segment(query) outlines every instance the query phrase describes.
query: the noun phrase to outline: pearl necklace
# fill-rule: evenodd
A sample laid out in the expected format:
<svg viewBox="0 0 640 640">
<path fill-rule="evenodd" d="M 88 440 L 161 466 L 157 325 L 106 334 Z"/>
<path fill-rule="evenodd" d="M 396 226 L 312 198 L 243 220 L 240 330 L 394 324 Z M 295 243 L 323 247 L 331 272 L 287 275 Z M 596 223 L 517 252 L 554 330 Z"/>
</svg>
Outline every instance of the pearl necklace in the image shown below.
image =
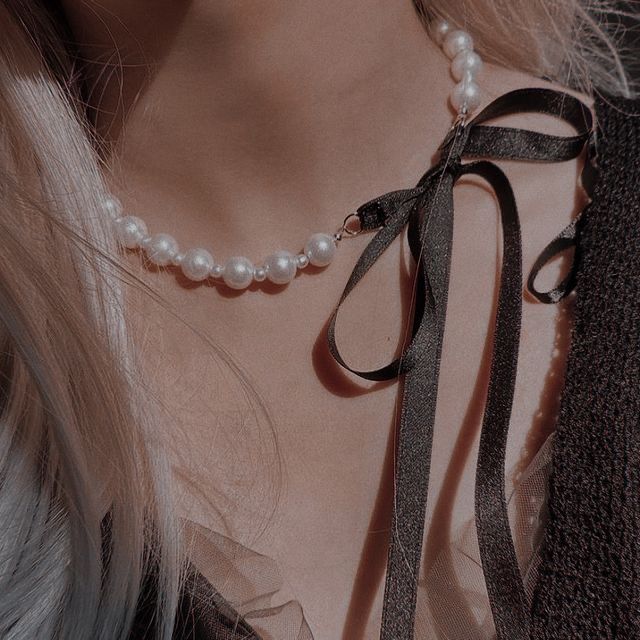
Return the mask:
<svg viewBox="0 0 640 640">
<path fill-rule="evenodd" d="M 279 250 L 267 257 L 262 264 L 257 266 L 244 256 L 229 257 L 224 264 L 217 263 L 211 253 L 203 248 L 193 248 L 181 253 L 176 240 L 166 232 L 150 235 L 143 219 L 134 215 L 123 215 L 123 208 L 117 197 L 107 196 L 104 203 L 105 208 L 113 219 L 118 241 L 125 249 L 143 251 L 150 262 L 161 267 L 172 266 L 179 267 L 185 277 L 194 282 L 200 282 L 210 279 L 223 282 L 228 287 L 238 290 L 244 289 L 254 282 L 269 281 L 277 285 L 286 285 L 294 279 L 298 270 L 308 266 L 325 267 L 332 262 L 339 242 L 346 236 L 357 236 L 361 229 L 355 227 L 358 215 L 350 213 L 336 233 L 321 232 L 310 235 L 302 252 L 294 254 L 285 250 Z M 435 20 L 430 25 L 430 34 L 451 61 L 450 72 L 457 82 L 450 95 L 449 100 L 457 115 L 455 123 L 464 122 L 469 114 L 479 107 L 481 100 L 480 88 L 475 81 L 483 65 L 481 58 L 474 50 L 473 38 L 465 31 L 454 29 L 445 20 Z"/>
</svg>

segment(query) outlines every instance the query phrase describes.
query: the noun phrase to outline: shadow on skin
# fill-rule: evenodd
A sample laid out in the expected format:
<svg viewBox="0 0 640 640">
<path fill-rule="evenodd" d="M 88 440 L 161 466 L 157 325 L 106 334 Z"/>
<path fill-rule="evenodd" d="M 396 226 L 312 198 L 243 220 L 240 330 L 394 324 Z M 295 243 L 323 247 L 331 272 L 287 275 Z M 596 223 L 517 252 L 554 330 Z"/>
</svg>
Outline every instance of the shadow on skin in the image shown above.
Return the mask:
<svg viewBox="0 0 640 640">
<path fill-rule="evenodd" d="M 342 640 L 366 640 L 365 635 L 366 627 L 372 611 L 380 582 L 384 579 L 390 534 L 390 526 L 393 503 L 393 474 L 396 443 L 395 417 L 389 434 L 377 496 L 369 523 L 368 534 L 361 555 L 354 582 L 342 636 Z"/>
<path fill-rule="evenodd" d="M 87 109 L 88 121 L 94 124 L 99 120 L 100 150 L 103 155 L 109 155 L 111 146 L 118 138 L 124 125 L 139 99 L 144 95 L 164 61 L 179 33 L 183 22 L 188 14 L 192 0 L 177 2 L 170 0 L 156 0 L 153 12 L 141 11 L 136 3 L 131 3 L 128 8 L 120 2 L 117 9 L 95 3 L 81 3 L 74 0 L 56 0 L 50 4 L 52 12 L 60 17 L 65 24 L 69 20 L 69 30 L 78 32 L 67 38 L 70 42 L 77 41 L 81 47 L 74 57 L 81 68 L 85 80 L 81 88 L 82 97 Z M 146 38 L 144 45 L 136 41 L 126 24 L 129 19 L 136 25 L 143 20 L 146 27 L 140 32 L 154 36 Z M 105 106 L 102 99 L 111 84 L 118 86 L 118 104 Z M 87 34 L 85 25 L 89 25 L 91 32 Z"/>
<path fill-rule="evenodd" d="M 466 464 L 481 426 L 487 392 L 491 361 L 491 351 L 493 347 L 493 330 L 498 298 L 498 286 L 494 290 L 490 319 L 477 376 L 458 436 L 453 448 L 454 452 L 447 467 L 440 492 L 428 528 L 423 555 L 424 574 L 427 576 L 440 550 L 450 543 L 453 505 Z M 452 580 L 451 591 L 448 597 L 449 602 L 455 603 L 455 619 L 460 629 L 477 631 L 477 625 L 465 596 L 463 586 L 456 582 L 454 587 L 453 582 L 457 577 L 449 556 L 445 555 L 443 570 Z M 451 633 L 451 615 L 445 620 L 439 620 L 438 608 L 434 607 L 431 612 L 434 619 L 436 631 L 445 629 Z M 496 264 L 496 286 L 499 285 L 500 264 Z M 427 601 L 432 597 L 427 591 Z"/>
</svg>

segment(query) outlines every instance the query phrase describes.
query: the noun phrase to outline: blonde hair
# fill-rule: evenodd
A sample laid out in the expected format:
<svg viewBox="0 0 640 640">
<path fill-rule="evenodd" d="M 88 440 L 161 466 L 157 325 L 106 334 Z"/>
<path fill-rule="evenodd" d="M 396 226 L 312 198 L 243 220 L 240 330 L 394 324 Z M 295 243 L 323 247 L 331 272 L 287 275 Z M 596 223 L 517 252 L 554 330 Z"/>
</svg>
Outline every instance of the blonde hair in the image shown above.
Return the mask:
<svg viewBox="0 0 640 640">
<path fill-rule="evenodd" d="M 54 78 L 33 40 L 37 34 L 40 48 L 54 32 L 34 30 L 33 16 L 21 15 L 19 24 L 4 3 L 0 8 L 0 23 L 4 26 L 0 51 L 0 117 L 2 124 L 0 159 L 0 470 L 0 638 L 119 638 L 127 636 L 144 573 L 157 568 L 166 611 L 175 608 L 178 583 L 175 541 L 163 504 L 166 494 L 159 478 L 167 476 L 146 424 L 145 412 L 132 402 L 133 361 L 124 328 L 121 271 L 107 256 L 118 255 L 103 207 L 105 188 L 90 132 L 82 122 L 69 88 Z M 165 615 L 162 636 L 170 638 L 171 618 Z M 109 524 L 109 544 L 103 549 L 103 524 Z"/>
<path fill-rule="evenodd" d="M 145 409 L 134 401 L 138 385 L 132 352 L 125 330 L 121 282 L 129 276 L 113 257 L 117 251 L 103 207 L 105 188 L 93 133 L 86 124 L 62 41 L 43 12 L 16 0 L 0 3 L 0 20 L 4 27 L 0 47 L 0 339 L 0 514 L 0 635 L 4 638 L 127 638 L 145 572 L 158 575 L 158 637 L 170 639 L 179 586 L 180 560 L 166 487 L 167 470 L 154 442 Z M 586 89 L 594 85 L 620 93 L 631 92 L 622 57 L 598 15 L 610 8 L 607 2 L 567 0 L 431 0 L 419 4 L 419 11 L 447 18 L 473 33 L 479 50 L 494 61 Z M 101 525 L 106 511 L 110 513 L 109 544 L 103 550 Z M 93 460 L 105 463 L 96 470 Z"/>
</svg>

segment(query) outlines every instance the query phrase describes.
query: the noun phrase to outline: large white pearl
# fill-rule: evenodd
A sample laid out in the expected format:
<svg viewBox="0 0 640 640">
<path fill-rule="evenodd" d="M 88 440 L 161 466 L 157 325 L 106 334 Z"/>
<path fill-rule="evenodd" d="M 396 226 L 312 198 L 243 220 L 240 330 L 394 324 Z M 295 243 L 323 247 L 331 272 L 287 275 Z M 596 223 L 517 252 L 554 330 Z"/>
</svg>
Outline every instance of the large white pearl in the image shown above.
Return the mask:
<svg viewBox="0 0 640 640">
<path fill-rule="evenodd" d="M 465 80 L 455 86 L 450 97 L 451 103 L 456 112 L 461 113 L 465 112 L 470 113 L 474 111 L 479 107 L 481 100 L 481 94 L 479 86 L 474 82 Z"/>
<path fill-rule="evenodd" d="M 191 280 L 197 282 L 205 280 L 210 275 L 210 271 L 214 264 L 214 260 L 212 255 L 207 250 L 199 248 L 195 248 L 189 250 L 185 253 L 180 265 L 184 275 Z"/>
<path fill-rule="evenodd" d="M 120 201 L 114 196 L 107 196 L 104 200 L 104 205 L 105 209 L 111 218 L 118 219 L 122 215 L 123 207 Z"/>
<path fill-rule="evenodd" d="M 334 257 L 336 249 L 335 241 L 331 235 L 324 233 L 316 233 L 309 238 L 305 246 L 304 252 L 308 257 L 311 264 L 318 267 L 323 267 L 329 265 L 332 261 Z"/>
<path fill-rule="evenodd" d="M 451 29 L 451 25 L 446 20 L 442 19 L 437 19 L 431 23 L 430 30 L 431 35 L 434 40 L 438 45 L 442 45 L 445 38 Z"/>
<path fill-rule="evenodd" d="M 223 278 L 226 285 L 231 288 L 240 290 L 249 286 L 253 279 L 254 271 L 254 267 L 250 260 L 242 256 L 235 256 L 228 259 L 224 266 Z"/>
<path fill-rule="evenodd" d="M 469 73 L 473 78 L 477 77 L 481 70 L 483 65 L 482 60 L 478 54 L 470 50 L 462 50 L 453 60 L 451 66 L 451 71 L 454 78 L 458 81 L 462 81 Z"/>
<path fill-rule="evenodd" d="M 142 240 L 148 233 L 146 224 L 141 218 L 134 216 L 126 216 L 116 220 L 116 229 L 118 241 L 125 247 L 131 249 L 137 248 Z"/>
<path fill-rule="evenodd" d="M 152 236 L 145 245 L 145 250 L 150 261 L 156 265 L 161 266 L 166 266 L 170 264 L 178 250 L 178 245 L 176 241 L 171 235 L 164 233 L 159 233 Z"/>
<path fill-rule="evenodd" d="M 467 32 L 460 30 L 454 30 L 447 35 L 444 41 L 443 46 L 444 51 L 448 57 L 452 60 L 461 52 L 467 50 L 473 50 L 474 43 L 472 37 Z"/>
<path fill-rule="evenodd" d="M 268 257 L 265 261 L 265 265 L 267 273 L 267 278 L 272 282 L 276 284 L 283 285 L 292 281 L 296 274 L 297 268 L 295 257 L 288 251 L 281 250 L 276 252 Z"/>
</svg>

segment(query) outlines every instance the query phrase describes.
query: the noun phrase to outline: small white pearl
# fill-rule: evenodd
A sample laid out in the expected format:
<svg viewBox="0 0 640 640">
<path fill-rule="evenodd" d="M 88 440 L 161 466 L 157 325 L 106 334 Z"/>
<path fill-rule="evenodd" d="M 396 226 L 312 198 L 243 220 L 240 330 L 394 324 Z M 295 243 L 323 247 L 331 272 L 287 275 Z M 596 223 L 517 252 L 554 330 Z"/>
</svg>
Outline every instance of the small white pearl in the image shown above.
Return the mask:
<svg viewBox="0 0 640 640">
<path fill-rule="evenodd" d="M 461 113 L 463 112 L 470 113 L 476 110 L 480 104 L 481 100 L 481 94 L 479 86 L 474 81 L 463 81 L 455 86 L 450 97 L 451 103 L 456 112 Z"/>
<path fill-rule="evenodd" d="M 120 201 L 114 196 L 107 196 L 104 200 L 104 206 L 109 216 L 115 219 L 119 218 L 123 212 L 123 207 Z"/>
<path fill-rule="evenodd" d="M 145 222 L 141 218 L 134 216 L 126 216 L 116 220 L 116 228 L 118 240 L 124 247 L 131 249 L 137 248 L 148 233 Z"/>
<path fill-rule="evenodd" d="M 303 269 L 307 267 L 308 266 L 310 262 L 308 256 L 305 254 L 298 254 L 296 257 L 296 261 L 298 269 Z"/>
<path fill-rule="evenodd" d="M 171 235 L 164 233 L 159 233 L 152 236 L 146 246 L 146 251 L 148 259 L 153 263 L 159 266 L 165 266 L 171 263 L 173 258 L 178 251 L 178 246 L 176 241 Z"/>
<path fill-rule="evenodd" d="M 228 259 L 224 266 L 223 278 L 226 285 L 234 289 L 244 289 L 250 285 L 253 279 L 254 267 L 250 260 L 242 256 L 235 256 Z"/>
<path fill-rule="evenodd" d="M 265 267 L 258 267 L 254 268 L 254 279 L 258 282 L 263 282 L 267 277 L 267 271 Z"/>
<path fill-rule="evenodd" d="M 281 250 L 276 252 L 268 257 L 265 261 L 265 265 L 267 272 L 267 278 L 273 283 L 281 285 L 287 284 L 292 281 L 295 276 L 297 268 L 294 256 L 288 251 Z"/>
<path fill-rule="evenodd" d="M 222 277 L 224 272 L 224 266 L 219 264 L 215 264 L 211 267 L 210 272 L 210 276 L 214 278 L 218 278 Z"/>
<path fill-rule="evenodd" d="M 453 60 L 451 66 L 451 72 L 456 81 L 461 81 L 466 77 L 466 73 L 469 72 L 474 78 L 478 76 L 482 69 L 483 63 L 479 55 L 473 51 L 469 50 L 463 50 Z"/>
<path fill-rule="evenodd" d="M 334 239 L 331 235 L 324 233 L 316 233 L 309 238 L 305 246 L 304 252 L 307 256 L 311 264 L 318 267 L 324 267 L 331 263 L 334 257 L 336 249 L 336 245 Z"/>
<path fill-rule="evenodd" d="M 445 38 L 451 29 L 451 25 L 446 20 L 442 19 L 437 19 L 431 23 L 430 30 L 431 35 L 434 40 L 438 45 L 442 45 Z"/>
<path fill-rule="evenodd" d="M 185 254 L 181 264 L 181 268 L 184 275 L 192 281 L 199 282 L 204 280 L 209 277 L 210 271 L 214 263 L 213 257 L 207 250 L 199 248 L 195 248 L 187 251 Z"/>
<path fill-rule="evenodd" d="M 185 257 L 185 254 L 181 253 L 176 253 L 172 259 L 171 264 L 178 267 L 181 266 L 182 263 Z"/>
<path fill-rule="evenodd" d="M 460 30 L 454 30 L 447 35 L 444 41 L 443 46 L 444 51 L 449 58 L 453 60 L 460 52 L 467 50 L 473 50 L 474 43 L 472 37 L 464 31 Z"/>
</svg>

